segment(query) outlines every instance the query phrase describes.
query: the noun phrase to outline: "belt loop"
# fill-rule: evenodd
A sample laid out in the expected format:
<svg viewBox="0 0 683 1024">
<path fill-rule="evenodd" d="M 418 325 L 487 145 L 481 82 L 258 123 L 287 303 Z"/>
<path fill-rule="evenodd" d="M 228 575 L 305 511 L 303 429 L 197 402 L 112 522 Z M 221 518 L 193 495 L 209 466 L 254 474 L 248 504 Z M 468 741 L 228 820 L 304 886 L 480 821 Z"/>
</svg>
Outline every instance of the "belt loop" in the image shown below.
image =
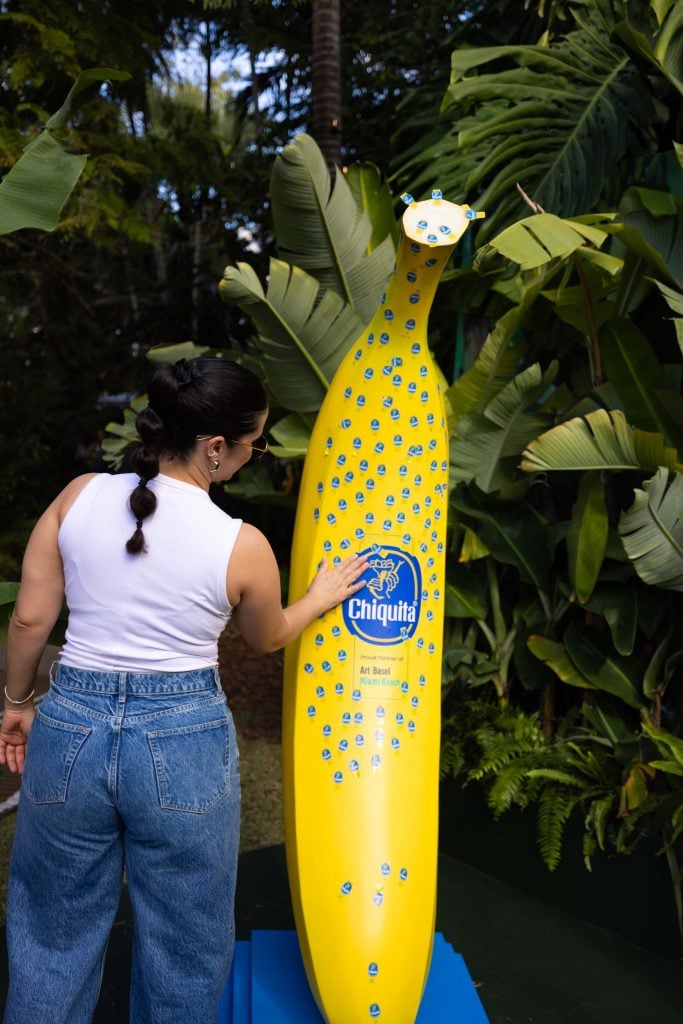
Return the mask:
<svg viewBox="0 0 683 1024">
<path fill-rule="evenodd" d="M 125 704 L 126 696 L 126 681 L 127 673 L 122 671 L 119 675 L 119 690 L 118 701 L 119 705 Z"/>
<path fill-rule="evenodd" d="M 216 688 L 219 693 L 222 692 L 222 686 L 219 668 L 218 666 L 214 666 L 214 677 Z"/>
<path fill-rule="evenodd" d="M 54 670 L 58 663 L 57 661 L 53 661 L 50 666 L 48 676 L 50 685 L 54 684 L 54 678 L 53 674 Z"/>
</svg>

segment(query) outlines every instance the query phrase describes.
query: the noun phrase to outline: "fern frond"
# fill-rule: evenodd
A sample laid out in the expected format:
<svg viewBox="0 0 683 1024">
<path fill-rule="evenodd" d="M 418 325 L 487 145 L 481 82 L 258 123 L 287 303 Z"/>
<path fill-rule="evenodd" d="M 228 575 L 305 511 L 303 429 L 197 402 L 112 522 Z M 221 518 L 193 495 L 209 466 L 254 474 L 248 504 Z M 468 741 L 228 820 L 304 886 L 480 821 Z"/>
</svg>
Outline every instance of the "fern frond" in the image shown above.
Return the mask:
<svg viewBox="0 0 683 1024">
<path fill-rule="evenodd" d="M 524 797 L 523 785 L 528 773 L 526 765 L 522 763 L 514 763 L 502 769 L 498 774 L 487 795 L 487 803 L 493 811 L 496 818 L 515 803 L 525 807 L 529 799 Z"/>
<path fill-rule="evenodd" d="M 606 828 L 610 812 L 614 809 L 617 804 L 616 794 L 612 793 L 595 800 L 591 803 L 585 819 L 586 835 L 593 834 L 600 849 L 605 851 Z"/>
<path fill-rule="evenodd" d="M 543 792 L 540 798 L 537 826 L 539 850 L 549 870 L 553 871 L 557 866 L 561 858 L 562 842 L 566 823 L 580 798 L 579 794 L 570 794 L 566 790 L 548 786 Z"/>
</svg>

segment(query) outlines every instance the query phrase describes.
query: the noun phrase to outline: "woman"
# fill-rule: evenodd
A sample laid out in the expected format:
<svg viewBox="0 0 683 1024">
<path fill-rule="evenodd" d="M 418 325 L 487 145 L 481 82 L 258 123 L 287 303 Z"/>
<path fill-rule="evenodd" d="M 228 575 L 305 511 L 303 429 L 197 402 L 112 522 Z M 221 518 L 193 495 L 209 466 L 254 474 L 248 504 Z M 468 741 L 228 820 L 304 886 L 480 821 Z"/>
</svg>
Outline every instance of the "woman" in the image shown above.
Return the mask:
<svg viewBox="0 0 683 1024">
<path fill-rule="evenodd" d="M 98 995 L 106 944 L 115 916 L 124 864 L 134 917 L 131 1019 L 136 1024 L 212 1024 L 230 967 L 234 938 L 233 905 L 239 826 L 238 758 L 234 729 L 217 672 L 217 640 L 231 614 L 247 644 L 259 652 L 273 651 L 291 641 L 318 616 L 360 589 L 365 560 L 356 556 L 329 569 L 324 561 L 304 598 L 282 609 L 278 568 L 270 545 L 258 530 L 224 514 L 209 500 L 209 483 L 229 480 L 253 455 L 265 452 L 266 395 L 255 375 L 230 361 L 202 358 L 157 368 L 149 384 L 149 406 L 136 419 L 142 443 L 134 459 L 134 475 L 87 474 L 71 482 L 40 518 L 27 547 L 20 589 L 8 637 L 4 719 L 0 733 L 0 763 L 24 775 L 10 874 L 7 930 L 11 977 L 4 1024 L 80 1024 L 91 1020 Z M 70 612 L 66 641 L 53 672 L 51 689 L 34 719 L 33 682 L 42 651 L 65 598 Z"/>
</svg>

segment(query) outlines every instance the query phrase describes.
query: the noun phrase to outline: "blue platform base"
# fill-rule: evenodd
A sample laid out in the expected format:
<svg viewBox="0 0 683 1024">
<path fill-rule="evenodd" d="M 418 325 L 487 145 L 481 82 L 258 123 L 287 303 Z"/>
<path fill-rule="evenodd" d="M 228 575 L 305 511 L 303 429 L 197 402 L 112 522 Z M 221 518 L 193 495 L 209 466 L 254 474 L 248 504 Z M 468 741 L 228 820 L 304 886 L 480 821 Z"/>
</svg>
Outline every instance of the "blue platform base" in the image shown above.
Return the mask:
<svg viewBox="0 0 683 1024">
<path fill-rule="evenodd" d="M 250 942 L 237 942 L 233 970 L 221 1001 L 215 1024 L 324 1024 L 309 989 L 295 933 L 291 931 L 255 931 Z M 462 957 L 453 950 L 441 934 L 437 932 L 429 977 L 415 1024 L 489 1024 L 488 1020 Z"/>
</svg>

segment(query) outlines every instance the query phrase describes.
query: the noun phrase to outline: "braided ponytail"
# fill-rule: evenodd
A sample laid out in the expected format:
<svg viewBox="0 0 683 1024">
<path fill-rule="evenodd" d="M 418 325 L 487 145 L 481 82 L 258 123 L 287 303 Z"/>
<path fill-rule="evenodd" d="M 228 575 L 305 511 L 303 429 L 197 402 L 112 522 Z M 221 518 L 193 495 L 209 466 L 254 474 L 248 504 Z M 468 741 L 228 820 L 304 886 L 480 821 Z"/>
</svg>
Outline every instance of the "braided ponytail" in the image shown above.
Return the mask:
<svg viewBox="0 0 683 1024">
<path fill-rule="evenodd" d="M 136 427 L 143 443 L 135 452 L 132 459 L 133 470 L 139 475 L 139 482 L 129 497 L 129 505 L 136 521 L 135 531 L 126 543 L 126 550 L 134 556 L 147 550 L 142 526 L 145 519 L 154 513 L 157 503 L 156 495 L 146 484 L 159 473 L 159 442 L 163 434 L 163 424 L 157 412 L 150 405 L 136 417 Z"/>
</svg>

